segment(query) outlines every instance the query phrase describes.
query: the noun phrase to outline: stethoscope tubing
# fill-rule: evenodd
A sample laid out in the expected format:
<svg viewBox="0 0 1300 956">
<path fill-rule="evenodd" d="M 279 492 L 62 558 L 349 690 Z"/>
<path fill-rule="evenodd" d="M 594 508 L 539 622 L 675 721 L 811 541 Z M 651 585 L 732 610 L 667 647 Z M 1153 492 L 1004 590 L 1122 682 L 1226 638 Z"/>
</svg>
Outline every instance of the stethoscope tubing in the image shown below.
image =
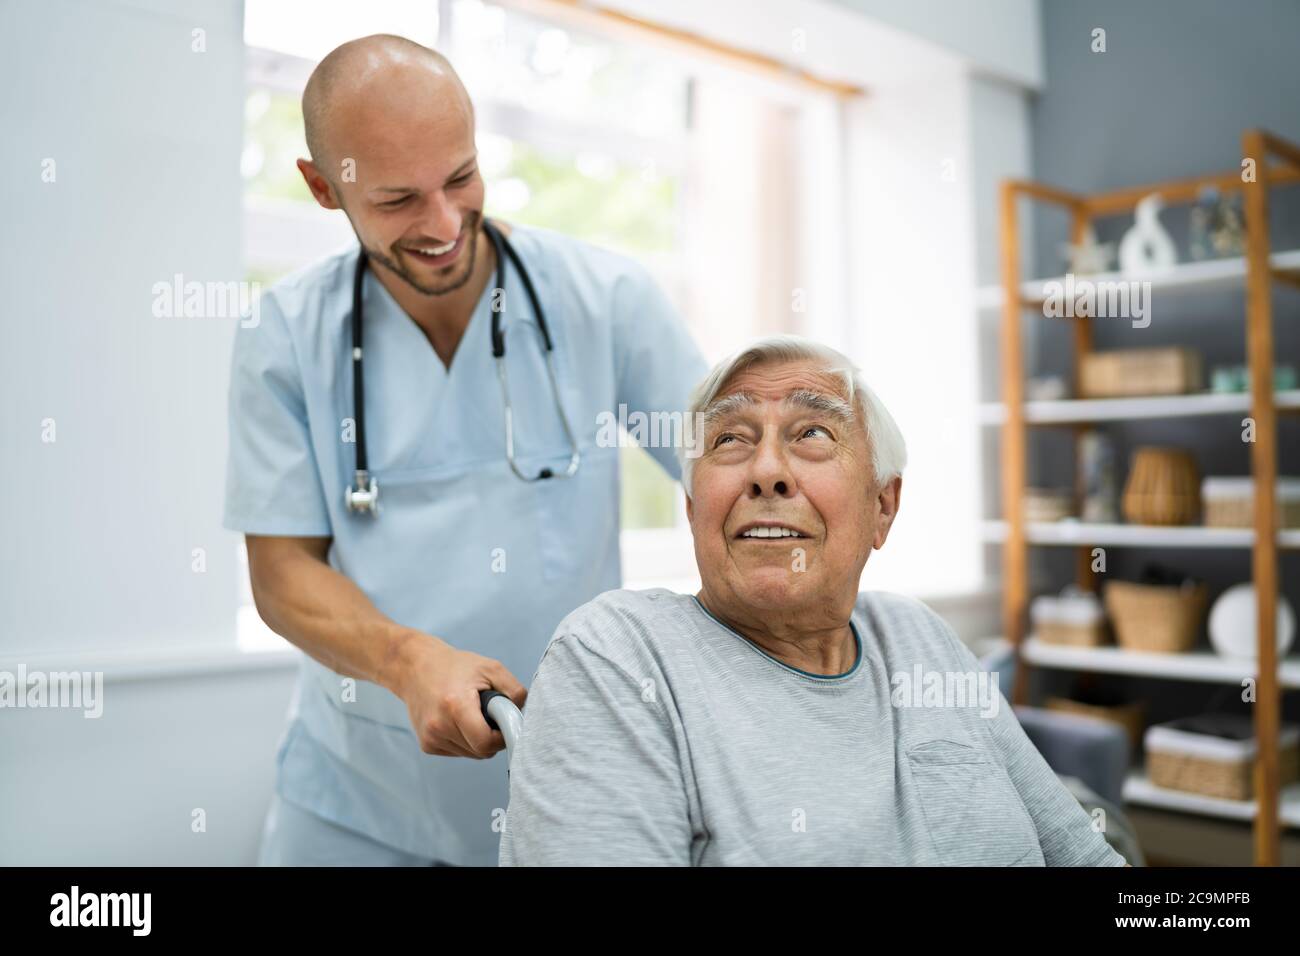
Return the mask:
<svg viewBox="0 0 1300 956">
<path fill-rule="evenodd" d="M 581 456 L 580 449 L 562 402 L 553 357 L 554 345 L 540 300 L 528 271 L 512 244 L 491 220 L 483 219 L 483 230 L 493 245 L 496 258 L 495 287 L 492 292 L 491 347 L 498 374 L 504 404 L 506 456 L 510 468 L 518 478 L 529 482 L 555 477 L 572 477 L 580 466 Z M 505 368 L 505 338 L 500 324 L 505 302 L 505 276 L 507 260 L 515 266 L 529 299 L 543 343 L 548 376 L 563 428 L 572 450 L 568 466 L 560 473 L 544 467 L 535 477 L 525 474 L 517 465 L 514 448 L 513 413 Z M 373 514 L 377 512 L 378 482 L 369 474 L 364 411 L 363 332 L 363 284 L 368 258 L 362 247 L 358 255 L 352 293 L 351 327 L 355 453 L 355 487 L 350 484 L 344 493 L 347 510 Z"/>
</svg>

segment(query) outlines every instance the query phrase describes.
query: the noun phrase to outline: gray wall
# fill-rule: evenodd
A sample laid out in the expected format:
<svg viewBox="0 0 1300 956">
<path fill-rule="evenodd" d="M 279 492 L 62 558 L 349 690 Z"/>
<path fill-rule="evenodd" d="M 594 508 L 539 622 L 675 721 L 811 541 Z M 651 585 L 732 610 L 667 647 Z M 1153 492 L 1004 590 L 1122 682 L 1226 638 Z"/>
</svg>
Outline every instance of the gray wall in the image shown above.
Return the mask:
<svg viewBox="0 0 1300 956">
<path fill-rule="evenodd" d="M 1254 0 L 1249 4 L 1207 0 L 1090 0 L 1086 3 L 1047 0 L 1042 4 L 1046 85 L 1033 104 L 1034 177 L 1074 191 L 1088 192 L 1239 169 L 1242 131 L 1258 125 L 1300 143 L 1300 4 L 1292 0 Z M 1153 325 L 1140 330 L 1121 320 L 1094 320 L 1095 348 L 1116 348 L 1188 343 L 1202 349 L 1207 365 L 1245 362 L 1244 293 L 1231 292 L 1154 299 Z M 1109 426 L 1126 471 L 1129 451 L 1141 444 L 1170 444 L 1194 449 L 1202 474 L 1249 474 L 1249 446 L 1240 441 L 1239 418 L 1219 417 Z M 1109 549 L 1111 576 L 1133 578 L 1146 560 L 1175 565 L 1210 581 L 1212 598 L 1228 585 L 1250 578 L 1250 551 Z M 1069 484 L 1073 457 L 1068 433 L 1035 437 L 1030 465 L 1031 483 Z M 1300 292 L 1274 284 L 1276 359 L 1300 365 Z M 1063 214 L 1037 214 L 1035 275 L 1057 275 L 1064 269 L 1058 246 L 1067 238 Z M 1277 193 L 1270 209 L 1275 249 L 1300 247 L 1300 187 Z M 1035 357 L 1037 373 L 1067 374 L 1071 355 L 1067 326 L 1028 316 L 1045 325 Z M 1073 556 L 1064 549 L 1039 549 L 1040 587 L 1058 587 L 1073 578 Z M 1300 421 L 1283 415 L 1279 430 L 1279 473 L 1300 475 Z M 1282 552 L 1283 592 L 1300 608 L 1300 554 Z M 1161 214 L 1184 260 L 1187 256 L 1186 210 Z M 1174 710 L 1211 700 L 1211 685 L 1184 685 Z M 1118 218 L 1098 231 L 1103 240 L 1117 238 L 1131 221 Z M 1107 30 L 1107 52 L 1091 53 L 1091 32 L 1097 26 Z M 1287 709 L 1289 720 L 1296 717 L 1293 699 Z"/>
</svg>

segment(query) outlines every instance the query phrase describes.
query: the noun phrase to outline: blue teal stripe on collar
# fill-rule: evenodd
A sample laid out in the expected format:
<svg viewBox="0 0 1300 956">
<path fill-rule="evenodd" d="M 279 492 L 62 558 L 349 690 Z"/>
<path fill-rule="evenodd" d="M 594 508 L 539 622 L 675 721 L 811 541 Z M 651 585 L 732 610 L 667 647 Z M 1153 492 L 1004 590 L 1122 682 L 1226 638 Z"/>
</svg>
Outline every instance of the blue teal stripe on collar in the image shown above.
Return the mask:
<svg viewBox="0 0 1300 956">
<path fill-rule="evenodd" d="M 691 595 L 699 608 L 712 620 L 720 626 L 745 642 L 773 662 L 789 670 L 812 679 L 828 681 L 839 680 L 852 676 L 861 665 L 863 654 L 862 642 L 856 625 L 850 617 L 849 624 L 854 637 L 856 649 L 856 658 L 853 666 L 847 671 L 840 674 L 830 675 L 814 674 L 788 664 L 776 658 L 717 618 L 702 604 L 697 595 Z"/>
</svg>

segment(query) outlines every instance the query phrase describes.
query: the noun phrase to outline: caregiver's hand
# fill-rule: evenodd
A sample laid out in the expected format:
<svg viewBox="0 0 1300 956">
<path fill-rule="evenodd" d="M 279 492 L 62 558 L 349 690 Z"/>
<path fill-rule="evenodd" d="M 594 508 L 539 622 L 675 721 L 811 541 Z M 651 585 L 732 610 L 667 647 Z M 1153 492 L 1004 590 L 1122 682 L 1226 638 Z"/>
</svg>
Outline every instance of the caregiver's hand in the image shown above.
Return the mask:
<svg viewBox="0 0 1300 956">
<path fill-rule="evenodd" d="M 488 727 L 480 708 L 479 691 L 494 687 L 522 706 L 527 691 L 499 661 L 453 648 L 443 640 L 399 624 L 382 614 L 356 584 L 328 564 L 329 537 L 246 536 L 250 577 L 257 610 L 269 627 L 324 665 L 342 675 L 377 683 L 391 690 L 407 704 L 414 730 L 425 753 L 486 758 L 504 748 L 504 736 Z"/>
<path fill-rule="evenodd" d="M 482 715 L 479 692 L 491 688 L 506 694 L 517 706 L 522 707 L 527 693 L 523 685 L 497 660 L 455 648 L 438 638 L 413 630 L 402 643 L 400 664 L 392 688 L 407 704 L 412 726 L 424 752 L 435 755 L 486 758 L 505 748 L 505 741 L 500 731 L 489 728 Z"/>
</svg>

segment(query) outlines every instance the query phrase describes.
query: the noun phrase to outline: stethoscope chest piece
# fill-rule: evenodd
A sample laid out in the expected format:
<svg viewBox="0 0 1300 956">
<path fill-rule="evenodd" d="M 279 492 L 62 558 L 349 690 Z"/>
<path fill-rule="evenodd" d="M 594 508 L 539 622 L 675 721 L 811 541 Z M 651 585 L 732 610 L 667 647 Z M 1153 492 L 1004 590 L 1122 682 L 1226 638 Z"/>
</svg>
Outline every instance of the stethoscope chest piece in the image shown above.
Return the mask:
<svg viewBox="0 0 1300 956">
<path fill-rule="evenodd" d="M 345 489 L 345 505 L 348 511 L 361 514 L 372 515 L 377 514 L 379 489 L 377 480 L 364 471 L 356 471 L 354 482 Z"/>
</svg>

